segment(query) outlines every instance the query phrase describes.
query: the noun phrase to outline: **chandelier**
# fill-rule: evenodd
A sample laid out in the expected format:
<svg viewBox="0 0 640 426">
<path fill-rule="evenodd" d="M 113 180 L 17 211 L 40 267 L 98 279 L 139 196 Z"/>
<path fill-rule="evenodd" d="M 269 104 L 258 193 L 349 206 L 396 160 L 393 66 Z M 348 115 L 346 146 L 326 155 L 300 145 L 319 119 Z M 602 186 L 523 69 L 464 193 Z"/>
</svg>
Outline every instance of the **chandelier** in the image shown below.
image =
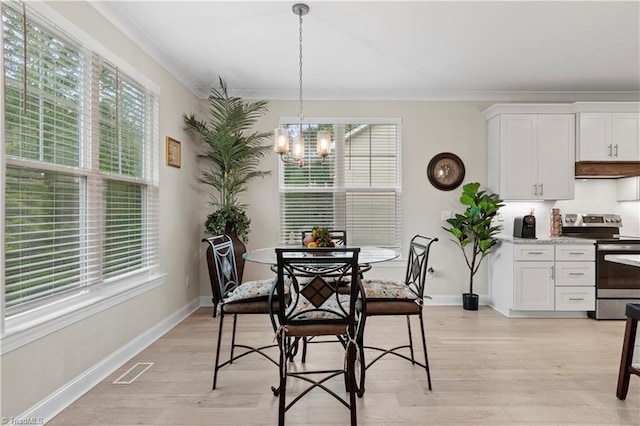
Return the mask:
<svg viewBox="0 0 640 426">
<path fill-rule="evenodd" d="M 302 3 L 294 4 L 292 9 L 299 19 L 299 93 L 298 136 L 290 150 L 288 129 L 280 128 L 275 129 L 274 134 L 274 151 L 279 154 L 282 161 L 286 164 L 295 164 L 301 167 L 305 165 L 314 164 L 321 164 L 331 151 L 331 134 L 327 131 L 317 131 L 316 150 L 321 159 L 309 163 L 304 161 L 304 145 L 303 122 L 304 118 L 303 109 L 303 77 L 302 68 L 303 50 L 302 46 L 303 36 L 303 16 L 309 12 L 309 6 Z"/>
</svg>

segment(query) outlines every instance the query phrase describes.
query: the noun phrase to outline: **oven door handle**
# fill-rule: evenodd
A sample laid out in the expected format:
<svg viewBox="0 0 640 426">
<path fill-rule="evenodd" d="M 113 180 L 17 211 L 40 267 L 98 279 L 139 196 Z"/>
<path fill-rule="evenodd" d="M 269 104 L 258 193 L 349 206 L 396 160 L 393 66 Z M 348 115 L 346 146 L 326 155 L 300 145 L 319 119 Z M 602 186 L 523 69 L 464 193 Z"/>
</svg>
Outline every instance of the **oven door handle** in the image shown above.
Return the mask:
<svg viewBox="0 0 640 426">
<path fill-rule="evenodd" d="M 630 251 L 634 253 L 640 253 L 640 244 L 597 244 L 597 251 L 622 252 L 628 252 Z"/>
</svg>

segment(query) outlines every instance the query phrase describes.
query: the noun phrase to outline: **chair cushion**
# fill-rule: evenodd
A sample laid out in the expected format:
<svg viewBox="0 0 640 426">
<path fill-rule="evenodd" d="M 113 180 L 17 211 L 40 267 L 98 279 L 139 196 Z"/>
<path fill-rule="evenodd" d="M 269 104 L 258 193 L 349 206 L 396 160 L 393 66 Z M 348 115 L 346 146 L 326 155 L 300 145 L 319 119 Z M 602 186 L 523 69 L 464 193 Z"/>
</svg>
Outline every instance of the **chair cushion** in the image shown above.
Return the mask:
<svg viewBox="0 0 640 426">
<path fill-rule="evenodd" d="M 275 281 L 274 279 L 263 279 L 265 280 L 249 281 L 241 284 L 224 298 L 224 303 L 234 302 L 235 301 L 255 299 L 263 297 L 267 298 Z"/>
<path fill-rule="evenodd" d="M 294 317 L 293 320 L 308 320 L 331 319 L 341 319 L 344 318 L 333 312 L 327 312 L 322 310 L 318 310 L 307 300 L 300 294 L 300 300 L 293 306 L 292 306 L 286 316 L 291 316 L 300 314 L 307 310 L 310 310 L 299 316 Z M 328 309 L 326 310 L 341 312 L 338 302 L 334 296 L 324 302 L 320 307 L 320 309 Z M 350 295 L 338 295 L 339 301 L 347 315 L 349 311 L 349 305 Z"/>
<path fill-rule="evenodd" d="M 218 305 L 218 312 L 223 312 L 226 314 L 268 314 L 272 311 L 269 308 L 269 303 L 267 298 L 259 298 L 253 299 L 235 301 Z M 278 310 L 278 301 L 273 301 L 273 310 L 274 312 Z"/>
<path fill-rule="evenodd" d="M 418 297 L 411 287 L 402 282 L 390 280 L 376 279 L 363 279 L 362 284 L 367 299 L 374 299 L 378 298 L 385 299 L 409 299 L 413 300 L 418 298 Z"/>
<path fill-rule="evenodd" d="M 375 298 L 371 299 L 368 299 L 366 306 L 366 313 L 368 316 L 385 315 L 416 315 L 421 312 L 422 306 L 418 303 L 416 299 L 411 300 L 409 299 L 388 299 Z"/>
</svg>

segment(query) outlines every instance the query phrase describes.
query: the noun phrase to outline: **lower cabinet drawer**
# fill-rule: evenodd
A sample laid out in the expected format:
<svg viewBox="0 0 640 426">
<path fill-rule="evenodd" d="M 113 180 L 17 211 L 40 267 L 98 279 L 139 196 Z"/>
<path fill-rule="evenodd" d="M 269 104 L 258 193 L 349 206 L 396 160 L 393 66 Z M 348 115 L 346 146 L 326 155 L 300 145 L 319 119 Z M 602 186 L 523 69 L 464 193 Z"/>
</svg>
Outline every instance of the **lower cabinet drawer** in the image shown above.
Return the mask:
<svg viewBox="0 0 640 426">
<path fill-rule="evenodd" d="M 555 311 L 590 311 L 595 310 L 595 287 L 577 287 L 555 287 Z"/>
<path fill-rule="evenodd" d="M 595 286 L 595 262 L 555 262 L 555 283 L 556 287 L 569 286 Z"/>
</svg>

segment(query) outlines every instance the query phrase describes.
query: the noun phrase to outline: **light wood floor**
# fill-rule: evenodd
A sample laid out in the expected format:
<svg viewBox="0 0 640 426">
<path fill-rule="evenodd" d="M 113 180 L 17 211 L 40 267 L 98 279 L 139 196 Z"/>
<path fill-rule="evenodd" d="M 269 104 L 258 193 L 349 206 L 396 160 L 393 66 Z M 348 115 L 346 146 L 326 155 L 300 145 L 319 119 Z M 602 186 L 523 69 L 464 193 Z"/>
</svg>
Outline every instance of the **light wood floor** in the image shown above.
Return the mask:
<svg viewBox="0 0 640 426">
<path fill-rule="evenodd" d="M 615 395 L 624 325 L 624 321 L 598 321 L 587 319 L 509 319 L 485 306 L 477 312 L 468 312 L 459 307 L 429 307 L 425 308 L 428 349 L 434 390 L 428 391 L 424 371 L 397 357 L 388 357 L 368 370 L 366 393 L 358 403 L 359 425 L 640 425 L 640 378 L 632 377 L 627 401 L 619 401 Z M 53 419 L 50 425 L 277 425 L 277 401 L 269 387 L 277 383 L 277 367 L 258 356 L 245 357 L 219 373 L 217 390 L 211 391 L 218 319 L 212 319 L 210 308 L 199 310 Z M 347 409 L 318 389 L 308 395 L 287 413 L 287 425 L 347 425 L 349 417 Z M 406 337 L 405 320 L 395 318 L 373 318 L 367 323 L 366 336 L 368 344 L 400 344 Z M 265 317 L 239 319 L 239 341 L 271 342 L 273 334 Z M 310 367 L 328 363 L 339 368 L 342 362 L 342 352 L 337 344 L 312 346 L 307 363 Z M 131 385 L 116 385 L 111 383 L 136 362 L 154 362 L 153 366 Z M 301 388 L 301 383 L 292 380 L 288 387 L 292 392 Z M 337 390 L 345 389 L 340 379 L 332 386 Z M 418 342 L 418 323 L 414 322 L 414 340 Z M 294 365 L 301 369 L 299 356 Z"/>
</svg>

